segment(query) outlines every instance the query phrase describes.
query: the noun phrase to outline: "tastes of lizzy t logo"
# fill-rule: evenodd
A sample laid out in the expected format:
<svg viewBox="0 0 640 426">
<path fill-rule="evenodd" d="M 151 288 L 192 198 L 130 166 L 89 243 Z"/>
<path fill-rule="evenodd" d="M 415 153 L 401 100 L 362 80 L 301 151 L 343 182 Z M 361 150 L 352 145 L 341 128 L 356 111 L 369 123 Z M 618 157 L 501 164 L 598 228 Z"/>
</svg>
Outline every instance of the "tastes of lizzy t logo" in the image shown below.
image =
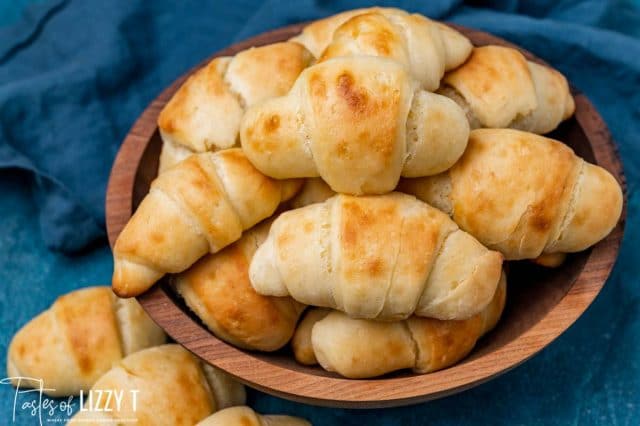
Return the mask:
<svg viewBox="0 0 640 426">
<path fill-rule="evenodd" d="M 81 413 L 86 411 L 110 413 L 120 412 L 126 403 L 127 411 L 137 412 L 137 401 L 139 390 L 93 389 L 87 392 L 80 391 L 78 403 L 74 400 L 74 396 L 70 396 L 65 399 L 52 399 L 43 395 L 47 391 L 55 391 L 55 389 L 46 388 L 43 379 L 27 377 L 9 377 L 0 380 L 0 384 L 14 385 L 12 422 L 16 422 L 16 413 L 22 413 L 32 418 L 37 417 L 40 426 L 46 423 L 60 423 L 68 421 L 72 416 L 77 407 Z M 112 420 L 119 423 L 128 422 L 136 422 L 138 419 L 124 419 L 120 418 Z M 109 422 L 108 415 L 102 422 Z"/>
</svg>

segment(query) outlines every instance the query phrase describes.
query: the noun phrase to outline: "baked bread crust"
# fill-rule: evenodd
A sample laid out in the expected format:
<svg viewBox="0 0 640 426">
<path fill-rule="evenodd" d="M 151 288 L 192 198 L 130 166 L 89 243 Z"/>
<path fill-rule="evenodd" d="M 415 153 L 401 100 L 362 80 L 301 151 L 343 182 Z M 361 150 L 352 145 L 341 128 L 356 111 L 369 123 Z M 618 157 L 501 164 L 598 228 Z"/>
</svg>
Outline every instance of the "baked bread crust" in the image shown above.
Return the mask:
<svg viewBox="0 0 640 426">
<path fill-rule="evenodd" d="M 218 253 L 206 256 L 186 271 L 173 278 L 176 290 L 184 299 L 186 303 L 217 337 L 242 348 L 265 351 L 274 351 L 285 345 L 290 339 L 295 329 L 297 321 L 305 306 L 288 297 L 273 297 L 258 295 L 250 284 L 248 272 L 250 262 L 256 250 L 266 238 L 271 224 L 268 220 L 244 233 L 241 239 Z"/>
<path fill-rule="evenodd" d="M 406 180 L 401 183 L 399 190 L 409 193 L 449 213 L 457 224 L 489 248 L 500 251 L 508 260 L 533 259 L 545 254 L 576 252 L 590 247 L 608 235 L 615 226 L 621 215 L 623 198 L 621 186 L 609 172 L 576 156 L 570 148 L 560 142 L 531 133 L 509 129 L 476 129 L 471 132 L 468 149 L 458 163 L 440 176 Z"/>
<path fill-rule="evenodd" d="M 527 60 L 518 50 L 500 46 L 475 47 L 468 60 L 460 67 L 446 74 L 443 80 L 443 86 L 438 92 L 453 99 L 466 111 L 472 128 L 514 128 L 540 134 L 549 133 L 575 112 L 575 104 L 565 77 L 556 70 Z"/>
<path fill-rule="evenodd" d="M 114 407 L 115 399 L 103 398 L 94 402 L 100 410 L 79 411 L 72 419 L 72 424 L 85 425 L 95 424 L 99 420 L 114 422 L 136 419 L 138 424 L 144 425 L 191 426 L 205 418 L 216 410 L 245 403 L 245 391 L 242 385 L 232 380 L 223 372 L 201 363 L 199 359 L 177 344 L 167 344 L 140 351 L 123 359 L 97 381 L 92 388 L 103 391 L 116 390 L 123 394 L 119 410 Z M 136 399 L 131 396 L 130 391 L 136 392 Z M 108 400 L 110 405 L 106 406 Z"/>
<path fill-rule="evenodd" d="M 302 73 L 288 95 L 266 101 L 249 109 L 244 116 L 241 127 L 241 141 L 244 152 L 257 169 L 269 176 L 279 179 L 298 177 L 322 177 L 334 191 L 351 194 L 381 194 L 394 190 L 400 176 L 413 177 L 439 173 L 449 168 L 462 154 L 466 146 L 469 129 L 462 110 L 451 99 L 419 89 L 417 83 L 400 63 L 386 58 L 364 56 L 335 58 L 310 67 Z"/>
<path fill-rule="evenodd" d="M 152 184 L 151 188 L 119 236 L 114 247 L 114 273 L 112 283 L 114 292 L 121 297 L 130 297 L 138 295 L 145 291 L 165 274 L 182 272 L 207 253 L 215 253 L 240 238 L 242 231 L 251 227 L 274 213 L 280 202 L 294 195 L 303 182 L 277 181 L 265 176 L 253 167 L 241 150 L 236 148 L 212 153 L 194 154 L 158 177 Z"/>
<path fill-rule="evenodd" d="M 462 231 L 442 212 L 405 194 L 392 193 L 382 196 L 357 197 L 338 195 L 324 202 L 282 213 L 274 222 L 267 239 L 254 255 L 249 272 L 251 283 L 258 293 L 273 296 L 290 296 L 302 303 L 341 310 L 356 318 L 395 320 L 406 318 L 412 314 L 443 319 L 467 319 L 484 309 L 493 296 L 501 273 L 502 257 L 499 253 L 488 250 L 468 234 Z"/>
<path fill-rule="evenodd" d="M 287 93 L 302 70 L 311 64 L 313 57 L 302 45 L 294 42 L 282 42 L 245 50 L 232 57 L 222 57 L 216 58 L 190 76 L 174 95 L 160 113 L 158 123 L 161 136 L 164 142 L 159 167 L 160 172 L 166 170 L 185 157 L 186 153 L 213 151 L 232 147 L 237 144 L 240 122 L 246 108 L 270 98 L 283 95 Z"/>
<path fill-rule="evenodd" d="M 490 303 L 479 313 L 466 320 L 441 320 L 412 316 L 405 320 L 394 322 L 385 322 L 361 319 L 353 319 L 341 312 L 315 309 L 307 312 L 294 336 L 292 348 L 296 359 L 307 365 L 319 363 L 328 371 L 334 371 L 347 378 L 370 378 L 409 367 L 418 373 L 426 373 L 436 371 L 452 365 L 464 358 L 473 348 L 479 338 L 495 327 L 503 311 L 506 299 L 506 277 L 504 272 Z"/>
<path fill-rule="evenodd" d="M 135 299 L 118 299 L 108 286 L 79 289 L 59 297 L 49 308 L 34 318 L 15 334 L 9 346 L 7 357 L 7 370 L 9 377 L 29 377 L 43 380 L 46 394 L 54 397 L 73 395 L 88 391 L 99 377 L 125 356 L 145 348 L 164 343 L 166 336 L 146 314 Z M 37 383 L 22 380 L 19 387 L 39 387 Z M 18 380 L 11 380 L 14 385 L 18 385 Z"/>
</svg>

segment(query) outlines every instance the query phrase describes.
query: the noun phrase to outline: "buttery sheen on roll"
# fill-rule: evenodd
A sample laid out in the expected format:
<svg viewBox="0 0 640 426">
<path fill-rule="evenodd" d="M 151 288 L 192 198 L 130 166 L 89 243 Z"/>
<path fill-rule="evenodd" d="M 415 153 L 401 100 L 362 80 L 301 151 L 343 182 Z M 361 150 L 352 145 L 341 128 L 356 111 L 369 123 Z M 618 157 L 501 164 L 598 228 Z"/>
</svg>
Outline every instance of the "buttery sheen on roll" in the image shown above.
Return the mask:
<svg viewBox="0 0 640 426">
<path fill-rule="evenodd" d="M 502 256 L 497 252 L 488 250 L 470 235 L 462 231 L 444 213 L 406 194 L 392 193 L 382 196 L 362 196 L 337 195 L 324 202 L 283 213 L 273 224 L 267 239 L 254 255 L 249 272 L 251 283 L 258 293 L 274 296 L 290 296 L 302 303 L 341 310 L 356 318 L 391 320 L 406 318 L 412 314 L 443 319 L 466 319 L 481 311 L 491 301 L 501 274 Z"/>
<path fill-rule="evenodd" d="M 217 412 L 198 423 L 196 426 L 311 426 L 310 423 L 303 419 L 295 417 L 280 415 L 262 415 L 257 413 L 247 405 L 227 408 Z"/>
<path fill-rule="evenodd" d="M 417 14 L 411 14 L 395 9 L 377 9 L 350 18 L 337 28 L 330 43 L 323 52 L 318 61 L 321 62 L 331 58 L 346 56 L 374 56 L 390 58 L 404 65 L 419 82 L 422 88 L 431 91 L 436 90 L 445 71 L 455 68 L 464 62 L 472 50 L 472 45 L 468 39 L 458 32 L 444 25 Z"/>
<path fill-rule="evenodd" d="M 97 398 L 93 401 L 93 406 L 85 406 L 85 410 L 79 411 L 70 421 L 71 425 L 120 424 L 134 423 L 141 425 L 191 426 L 202 420 L 217 410 L 246 403 L 244 385 L 235 381 L 225 373 L 201 361 L 178 344 L 168 344 L 147 349 L 129 356 L 117 363 L 95 383 L 92 389 L 119 395 L 119 402 L 114 398 Z"/>
<path fill-rule="evenodd" d="M 334 58 L 307 68 L 300 76 L 288 95 L 266 101 L 249 109 L 244 116 L 241 127 L 241 145 L 247 157 L 257 169 L 268 176 L 278 179 L 298 177 L 322 177 L 334 191 L 351 194 L 382 194 L 393 190 L 401 176 L 416 177 L 436 174 L 450 168 L 464 151 L 468 139 L 469 125 L 461 108 L 451 99 L 419 89 L 418 83 L 401 64 L 391 59 L 369 56 Z"/>
<path fill-rule="evenodd" d="M 307 205 L 325 201 L 336 194 L 321 178 L 307 178 L 301 188 L 294 198 L 291 199 L 287 204 L 292 208 L 299 208 Z"/>
<path fill-rule="evenodd" d="M 589 163 L 574 154 L 571 148 L 557 141 L 530 133 L 511 129 L 478 129 L 471 132 L 468 149 L 452 169 L 442 174 L 426 178 L 403 180 L 398 190 L 412 194 L 451 215 L 455 222 L 489 248 L 500 251 L 509 260 L 537 258 L 541 255 L 581 251 L 593 245 L 608 235 L 620 219 L 623 197 L 621 187 L 612 175 L 601 167 Z"/>
<path fill-rule="evenodd" d="M 311 64 L 313 57 L 301 44 L 290 42 L 281 42 L 245 50 L 232 57 L 218 57 L 192 74 L 173 96 L 161 112 L 158 119 L 159 130 L 164 143 L 160 159 L 159 172 L 164 171 L 194 152 L 211 151 L 230 148 L 237 144 L 240 122 L 246 108 L 269 98 L 286 94 L 302 70 Z"/>
<path fill-rule="evenodd" d="M 336 53 L 365 54 L 380 56 L 390 56 L 398 58 L 400 54 L 410 58 L 409 62 L 418 74 L 434 75 L 433 71 L 450 70 L 460 65 L 468 56 L 472 48 L 471 42 L 459 32 L 444 24 L 431 20 L 419 14 L 410 14 L 402 9 L 374 7 L 350 10 L 316 21 L 306 26 L 300 34 L 290 39 L 303 45 L 317 58 L 321 58 L 333 40 L 342 43 L 345 36 L 349 35 L 354 41 L 341 45 Z M 404 51 L 392 50 L 389 42 Z M 363 15 L 369 15 L 362 20 L 356 19 Z M 431 88 L 425 85 L 425 89 L 432 90 L 438 86 Z M 335 53 L 327 52 L 328 56 L 335 56 Z M 381 21 L 377 16 L 382 16 L 386 21 Z M 368 18 L 375 15 L 372 23 Z"/>
<path fill-rule="evenodd" d="M 116 297 L 108 286 L 79 289 L 59 297 L 51 307 L 34 318 L 17 332 L 10 342 L 7 357 L 7 377 L 29 377 L 43 380 L 44 394 L 56 397 L 74 395 L 90 389 L 98 378 L 124 357 L 142 349 L 164 343 L 166 338 L 165 334 L 147 315 L 135 299 L 121 299 Z M 13 379 L 12 384 L 22 388 L 33 387 L 37 388 L 40 384 L 34 381 Z"/>
<path fill-rule="evenodd" d="M 291 198 L 300 187 L 302 181 L 277 181 L 262 174 L 252 166 L 241 150 L 236 148 L 212 153 L 193 154 L 154 180 L 149 191 L 118 237 L 114 247 L 114 271 L 112 283 L 114 292 L 121 297 L 137 296 L 148 289 L 165 274 L 182 272 L 207 253 L 215 253 L 240 238 L 243 230 L 247 229 L 273 214 L 281 201 Z"/>
<path fill-rule="evenodd" d="M 453 99 L 466 111 L 468 119 L 472 128 L 503 128 L 508 127 L 541 134 L 549 132 L 556 128 L 560 122 L 574 114 L 575 106 L 566 78 L 556 70 L 527 60 L 518 50 L 499 46 L 476 47 L 465 64 L 444 76 L 442 88 L 437 92 Z"/>
</svg>

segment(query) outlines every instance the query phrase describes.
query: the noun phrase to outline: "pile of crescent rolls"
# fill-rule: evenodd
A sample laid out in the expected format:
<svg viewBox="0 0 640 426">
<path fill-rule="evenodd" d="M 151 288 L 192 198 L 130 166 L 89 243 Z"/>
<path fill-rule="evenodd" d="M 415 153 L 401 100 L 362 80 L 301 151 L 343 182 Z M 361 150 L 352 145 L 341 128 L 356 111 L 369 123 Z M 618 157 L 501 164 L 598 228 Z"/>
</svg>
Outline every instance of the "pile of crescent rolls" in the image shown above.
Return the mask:
<svg viewBox="0 0 640 426">
<path fill-rule="evenodd" d="M 25 388 L 41 389 L 48 397 L 65 397 L 82 395 L 87 402 L 82 411 L 73 398 L 67 400 L 77 411 L 69 420 L 71 425 L 120 424 L 134 423 L 144 426 L 160 425 L 175 426 L 212 426 L 217 425 L 236 426 L 311 426 L 306 420 L 280 415 L 261 415 L 245 407 L 245 387 L 220 370 L 202 361 L 178 344 L 166 344 L 166 335 L 146 314 L 135 299 L 117 298 L 108 286 L 97 286 L 80 289 L 59 297 L 49 308 L 34 318 L 17 332 L 10 343 L 7 358 L 7 376 L 21 392 L 27 392 Z"/>
<path fill-rule="evenodd" d="M 218 57 L 194 73 L 160 112 L 158 123 L 163 143 L 158 177 L 117 239 L 114 249 L 113 295 L 104 287 L 86 289 L 64 296 L 17 333 L 8 351 L 9 376 L 44 377 L 56 395 L 71 395 L 93 387 L 148 388 L 144 411 L 135 413 L 144 425 L 161 418 L 168 424 L 308 424 L 300 419 L 259 415 L 246 406 L 224 410 L 205 420 L 214 410 L 244 403 L 243 387 L 177 345 L 165 343 L 163 334 L 133 300 L 168 274 L 169 282 L 185 303 L 219 339 L 246 350 L 273 351 L 289 346 L 298 363 L 320 366 L 347 378 L 370 378 L 406 368 L 422 374 L 451 366 L 469 354 L 478 340 L 499 322 L 508 296 L 504 261 L 528 259 L 546 267 L 560 266 L 567 254 L 584 250 L 608 236 L 620 218 L 623 201 L 621 186 L 609 172 L 580 158 L 565 143 L 542 136 L 573 115 L 575 107 L 566 79 L 556 70 L 527 60 L 517 49 L 498 46 L 475 47 L 457 30 L 424 17 L 388 7 L 348 11 L 311 24 L 289 41 L 248 49 L 232 57 Z M 83 412 L 76 421 L 91 423 L 98 414 Z"/>
<path fill-rule="evenodd" d="M 606 237 L 619 221 L 623 200 L 621 186 L 609 172 L 580 158 L 564 143 L 543 136 L 574 114 L 575 104 L 565 77 L 553 69 L 527 60 L 518 50 L 494 45 L 475 47 L 457 30 L 424 17 L 388 7 L 349 11 L 311 24 L 290 41 L 248 49 L 232 57 L 218 57 L 192 75 L 161 111 L 158 122 L 163 142 L 159 175 L 115 243 L 113 289 L 120 298 L 140 295 L 168 273 L 174 290 L 217 337 L 243 349 L 272 352 L 290 344 L 297 362 L 319 366 L 348 378 L 369 378 L 405 368 L 422 374 L 450 366 L 466 356 L 480 338 L 497 324 L 505 305 L 507 284 L 502 261 L 529 259 L 547 267 L 561 265 L 566 254 L 584 250 Z"/>
</svg>

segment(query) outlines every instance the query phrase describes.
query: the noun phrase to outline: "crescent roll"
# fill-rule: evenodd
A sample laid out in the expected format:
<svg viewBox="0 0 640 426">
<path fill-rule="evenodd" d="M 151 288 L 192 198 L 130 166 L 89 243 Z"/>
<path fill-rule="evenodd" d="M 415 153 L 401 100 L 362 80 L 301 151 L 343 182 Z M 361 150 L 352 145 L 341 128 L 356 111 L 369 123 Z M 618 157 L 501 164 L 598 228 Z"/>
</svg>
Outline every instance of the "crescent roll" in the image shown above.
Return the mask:
<svg viewBox="0 0 640 426">
<path fill-rule="evenodd" d="M 355 40 L 346 50 L 381 56 L 393 55 L 397 58 L 400 52 L 392 52 L 378 46 L 390 46 L 389 42 L 395 41 L 400 37 L 406 39 L 406 45 L 401 48 L 411 57 L 411 64 L 416 70 L 418 75 L 434 68 L 439 70 L 444 58 L 444 69 L 449 70 L 459 66 L 470 54 L 472 46 L 469 40 L 457 31 L 448 26 L 431 20 L 419 14 L 410 14 L 400 9 L 373 7 L 346 11 L 314 22 L 305 27 L 299 35 L 290 39 L 305 46 L 316 58 L 320 58 L 332 41 L 342 38 L 349 32 L 341 26 L 362 15 L 380 15 L 389 23 L 384 25 L 388 32 L 377 32 L 365 31 L 361 34 L 351 32 L 350 37 Z M 360 27 L 361 23 L 347 24 L 346 28 L 378 29 L 383 27 L 367 26 Z M 418 70 L 421 66 L 425 70 Z"/>
<path fill-rule="evenodd" d="M 51 307 L 34 318 L 15 334 L 9 346 L 7 357 L 7 373 L 10 378 L 24 377 L 42 380 L 46 394 L 54 397 L 76 395 L 83 391 L 88 391 L 99 377 L 110 369 L 112 364 L 139 350 L 164 343 L 166 336 L 146 314 L 135 299 L 121 299 L 116 297 L 109 287 L 91 287 L 74 291 L 58 298 Z M 38 383 L 24 379 L 19 382 L 19 387 L 39 387 Z M 12 383 L 18 386 L 18 379 L 13 379 Z"/>
<path fill-rule="evenodd" d="M 217 410 L 246 403 L 244 386 L 233 380 L 220 370 L 203 363 L 189 352 L 177 344 L 168 344 L 147 349 L 128 356 L 115 365 L 96 382 L 92 389 L 120 395 L 119 407 L 115 398 L 102 398 L 92 401 L 95 407 L 86 406 L 71 419 L 70 424 L 77 425 L 94 425 L 98 423 L 124 424 L 134 422 L 141 425 L 191 426 L 202 420 Z"/>
<path fill-rule="evenodd" d="M 303 419 L 295 417 L 280 415 L 261 415 L 257 413 L 249 407 L 245 406 L 229 407 L 217 412 L 198 423 L 196 426 L 311 426 L 310 423 Z"/>
<path fill-rule="evenodd" d="M 299 208 L 307 205 L 325 201 L 336 194 L 321 178 L 307 178 L 304 182 L 301 188 L 293 199 L 292 198 L 288 204 L 291 208 Z"/>
<path fill-rule="evenodd" d="M 417 373 L 426 373 L 436 371 L 453 365 L 469 354 L 479 338 L 495 327 L 503 311 L 506 298 L 506 281 L 504 273 L 490 303 L 479 313 L 465 320 L 447 321 L 413 316 L 405 320 L 394 322 L 385 322 L 350 318 L 343 313 L 337 311 L 325 312 L 320 315 L 315 315 L 313 310 L 308 313 L 301 324 L 300 335 L 296 332 L 294 339 L 299 341 L 298 346 L 292 346 L 297 359 L 304 359 L 306 364 L 320 363 L 323 368 L 329 371 L 334 371 L 347 378 L 370 378 L 401 369 L 410 368 Z M 307 349 L 310 345 L 313 351 L 311 357 L 307 352 L 299 353 L 299 349 Z"/>
<path fill-rule="evenodd" d="M 164 141 L 159 170 L 162 172 L 186 157 L 189 153 L 209 151 L 229 148 L 236 145 L 240 123 L 245 108 L 269 98 L 286 94 L 302 70 L 311 64 L 313 57 L 302 45 L 294 42 L 283 42 L 245 50 L 232 57 L 218 57 L 194 73 L 178 90 L 160 113 L 158 123 L 161 136 Z"/>
<path fill-rule="evenodd" d="M 304 365 L 313 365 L 318 363 L 314 353 L 311 339 L 313 326 L 333 311 L 331 309 L 321 308 L 314 308 L 307 311 L 298 325 L 291 340 L 291 347 L 296 361 Z"/>
<path fill-rule="evenodd" d="M 381 9 L 376 11 L 360 14 L 347 20 L 334 31 L 332 40 L 319 58 L 318 62 L 341 56 L 378 56 L 393 59 L 405 65 L 424 90 L 433 91 L 438 88 L 445 71 L 452 69 L 462 64 L 471 52 L 472 46 L 468 39 L 455 30 L 417 14 L 411 14 L 395 9 Z"/>
<path fill-rule="evenodd" d="M 378 194 L 393 191 L 401 176 L 414 177 L 436 174 L 450 168 L 462 154 L 466 146 L 469 129 L 468 123 L 461 108 L 448 98 L 419 89 L 416 82 L 402 65 L 390 59 L 370 56 L 336 58 L 309 67 L 301 74 L 288 95 L 266 101 L 249 109 L 244 116 L 241 127 L 241 143 L 246 155 L 258 170 L 269 176 L 279 179 L 299 177 L 322 177 L 334 191 L 352 194 Z"/>
<path fill-rule="evenodd" d="M 121 297 L 139 296 L 165 274 L 182 272 L 207 253 L 215 253 L 240 238 L 242 232 L 274 213 L 280 202 L 292 197 L 303 182 L 297 181 L 277 181 L 263 175 L 252 166 L 241 150 L 236 148 L 212 153 L 195 154 L 159 176 L 152 184 L 150 190 L 120 234 L 114 246 L 114 273 L 112 283 L 114 292 Z"/>
<path fill-rule="evenodd" d="M 450 170 L 434 177 L 404 180 L 398 189 L 411 194 L 448 213 L 460 227 L 475 237 L 487 247 L 500 251 L 508 260 L 537 258 L 541 255 L 581 251 L 593 245 L 608 235 L 620 218 L 623 201 L 622 189 L 613 176 L 603 168 L 589 163 L 574 154 L 571 148 L 555 140 L 522 131 L 507 129 L 478 129 L 471 132 L 468 148 L 459 162 Z"/>
<path fill-rule="evenodd" d="M 470 235 L 462 231 L 442 212 L 410 196 L 398 192 L 381 196 L 362 196 L 337 195 L 324 202 L 282 213 L 273 223 L 266 241 L 259 247 L 252 260 L 249 272 L 251 283 L 258 293 L 273 296 L 290 296 L 304 304 L 341 310 L 355 318 L 390 320 L 404 319 L 412 314 L 443 319 L 466 319 L 481 311 L 491 301 L 501 274 L 502 256 L 497 252 L 488 250 Z"/>
<path fill-rule="evenodd" d="M 565 77 L 554 69 L 529 61 L 516 49 L 498 46 L 476 47 L 465 64 L 445 75 L 442 87 L 438 92 L 456 101 L 465 111 L 472 128 L 513 128 L 541 134 L 550 132 L 574 113 L 575 104 Z"/>
<path fill-rule="evenodd" d="M 266 238 L 271 223 L 267 221 L 244 233 L 241 239 L 218 253 L 206 256 L 186 271 L 174 277 L 175 288 L 184 299 L 186 303 L 217 337 L 242 348 L 265 351 L 274 351 L 285 345 L 290 340 L 299 317 L 304 309 L 303 305 L 288 297 L 270 297 L 257 294 L 250 283 L 248 273 L 250 262 L 256 250 Z"/>
</svg>

